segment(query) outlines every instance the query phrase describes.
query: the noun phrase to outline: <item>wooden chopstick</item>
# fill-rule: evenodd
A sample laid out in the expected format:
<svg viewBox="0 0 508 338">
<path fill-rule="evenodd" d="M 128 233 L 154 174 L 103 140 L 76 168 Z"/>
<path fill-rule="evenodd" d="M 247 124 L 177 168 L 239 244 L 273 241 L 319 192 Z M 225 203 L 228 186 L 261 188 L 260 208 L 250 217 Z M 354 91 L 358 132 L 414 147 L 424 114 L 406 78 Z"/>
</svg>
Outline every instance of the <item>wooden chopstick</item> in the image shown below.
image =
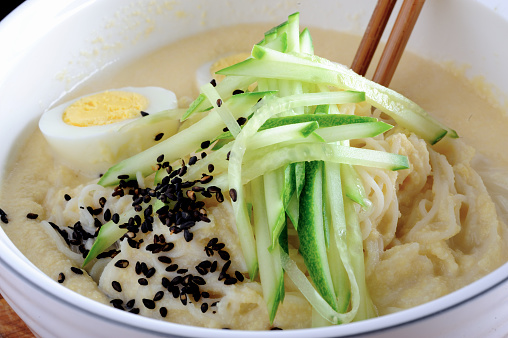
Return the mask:
<svg viewBox="0 0 508 338">
<path fill-rule="evenodd" d="M 365 76 L 373 56 L 392 12 L 397 0 L 379 0 L 369 21 L 368 25 L 351 66 L 352 70 L 361 75 Z"/>
<path fill-rule="evenodd" d="M 388 86 L 392 78 L 415 24 L 423 6 L 425 0 L 404 0 L 380 59 L 372 80 L 384 86 Z M 382 22 L 386 20 L 387 10 L 383 10 L 373 12 L 373 16 L 383 16 L 382 19 L 375 19 L 377 21 Z M 365 67 L 363 63 L 362 65 L 355 66 L 360 69 L 368 67 L 368 63 Z M 381 2 L 386 2 L 386 0 L 379 0 L 377 8 Z M 365 60 L 362 62 L 370 62 L 371 60 Z M 371 17 L 371 22 L 375 20 Z M 367 46 L 362 48 L 372 48 Z M 358 53 L 364 53 L 363 51 L 359 51 Z"/>
</svg>

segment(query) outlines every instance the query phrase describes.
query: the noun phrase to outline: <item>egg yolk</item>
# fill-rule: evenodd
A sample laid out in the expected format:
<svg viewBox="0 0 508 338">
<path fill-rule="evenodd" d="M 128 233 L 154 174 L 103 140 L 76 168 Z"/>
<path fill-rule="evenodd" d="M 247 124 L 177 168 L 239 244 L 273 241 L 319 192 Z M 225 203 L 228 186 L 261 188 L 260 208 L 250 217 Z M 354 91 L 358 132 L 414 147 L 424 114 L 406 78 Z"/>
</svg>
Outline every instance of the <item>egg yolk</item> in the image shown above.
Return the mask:
<svg viewBox="0 0 508 338">
<path fill-rule="evenodd" d="M 84 97 L 71 104 L 64 112 L 62 117 L 64 122 L 67 124 L 80 127 L 99 126 L 118 122 L 140 116 L 140 111 L 145 110 L 148 105 L 148 99 L 144 96 L 138 93 L 122 91 L 108 91 Z"/>
<path fill-rule="evenodd" d="M 237 63 L 243 61 L 249 57 L 250 57 L 250 53 L 237 53 L 239 54 L 235 54 L 228 56 L 224 57 L 220 59 L 214 63 L 212 65 L 210 68 L 210 72 L 215 78 L 218 82 L 222 81 L 225 76 L 219 74 L 215 74 L 215 72 L 222 69 Z"/>
</svg>

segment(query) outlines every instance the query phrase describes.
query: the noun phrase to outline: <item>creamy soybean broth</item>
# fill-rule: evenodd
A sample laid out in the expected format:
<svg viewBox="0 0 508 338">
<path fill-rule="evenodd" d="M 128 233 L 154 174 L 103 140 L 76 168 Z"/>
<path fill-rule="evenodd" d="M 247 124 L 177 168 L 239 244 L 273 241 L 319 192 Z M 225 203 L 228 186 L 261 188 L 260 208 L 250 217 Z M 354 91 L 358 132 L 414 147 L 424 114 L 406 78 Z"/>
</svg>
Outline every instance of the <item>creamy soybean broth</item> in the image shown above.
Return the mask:
<svg viewBox="0 0 508 338">
<path fill-rule="evenodd" d="M 503 111 L 494 107 L 478 95 L 474 87 L 464 79 L 453 75 L 437 64 L 406 52 L 395 75 L 391 87 L 412 99 L 451 127 L 457 130 L 465 141 L 502 166 L 508 167 L 508 156 L 501 151 L 502 144 L 499 139 L 508 125 L 508 118 Z M 204 63 L 227 53 L 247 52 L 272 25 L 244 25 L 233 28 L 222 28 L 182 40 L 124 66 L 110 69 L 93 78 L 67 97 L 74 97 L 103 90 L 128 86 L 160 86 L 172 90 L 180 98 L 184 97 L 195 98 L 198 92 L 195 80 L 195 70 Z M 53 211 L 41 208 L 47 190 L 56 185 L 74 187 L 89 180 L 65 168 L 54 166 L 51 154 L 40 133 L 36 131 L 20 154 L 11 172 L 4 181 L 0 201 L 2 208 L 10 213 L 11 218 L 17 220 L 4 227 L 7 234 L 25 255 L 53 279 L 57 280 L 58 274 L 68 262 L 66 256 L 53 252 L 49 256 L 47 248 L 53 245 L 52 240 L 34 221 L 26 219 L 27 212 L 37 212 L 43 220 Z M 316 54 L 344 64 L 350 64 L 359 41 L 359 37 L 325 30 L 311 29 Z M 109 302 L 107 298 L 90 278 L 85 282 L 70 274 L 67 278 L 66 286 L 78 292 L 105 303 Z M 25 182 L 24 187 L 19 187 L 19 181 Z"/>
</svg>

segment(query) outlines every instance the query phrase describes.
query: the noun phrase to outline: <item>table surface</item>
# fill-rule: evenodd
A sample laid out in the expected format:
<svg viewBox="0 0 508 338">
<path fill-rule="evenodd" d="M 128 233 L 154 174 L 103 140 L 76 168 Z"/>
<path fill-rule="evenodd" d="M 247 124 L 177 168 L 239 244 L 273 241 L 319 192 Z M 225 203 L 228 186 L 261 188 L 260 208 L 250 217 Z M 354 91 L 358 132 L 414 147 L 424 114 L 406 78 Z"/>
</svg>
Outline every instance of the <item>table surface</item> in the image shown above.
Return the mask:
<svg viewBox="0 0 508 338">
<path fill-rule="evenodd" d="M 7 303 L 5 299 L 0 295 L 0 338 L 33 338 L 34 336 L 23 321 L 19 317 L 12 309 Z"/>
</svg>

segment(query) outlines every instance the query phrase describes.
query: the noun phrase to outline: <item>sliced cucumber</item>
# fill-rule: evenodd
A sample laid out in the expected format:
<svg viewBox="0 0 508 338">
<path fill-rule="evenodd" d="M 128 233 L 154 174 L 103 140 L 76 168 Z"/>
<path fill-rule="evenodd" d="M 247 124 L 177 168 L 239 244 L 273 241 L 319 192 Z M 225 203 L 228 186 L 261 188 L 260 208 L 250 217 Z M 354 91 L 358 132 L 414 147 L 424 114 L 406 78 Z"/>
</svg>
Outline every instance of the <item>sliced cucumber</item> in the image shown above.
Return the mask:
<svg viewBox="0 0 508 338">
<path fill-rule="evenodd" d="M 367 101 L 395 119 L 398 124 L 412 131 L 432 144 L 436 143 L 449 132 L 451 137 L 456 137 L 456 133 L 446 127 L 429 115 L 420 107 L 410 100 L 390 89 L 377 84 L 358 75 L 346 67 L 313 55 L 281 53 L 255 45 L 251 55 L 256 59 L 250 59 L 219 71 L 225 75 L 241 75 L 292 80 L 331 85 L 343 89 L 355 90 L 365 92 Z"/>
<path fill-rule="evenodd" d="M 156 158 L 163 154 L 166 161 L 171 162 L 183 157 L 199 148 L 203 141 L 210 140 L 220 133 L 225 126 L 220 117 L 215 114 L 210 114 L 188 128 L 181 131 L 162 142 L 148 149 L 113 166 L 103 175 L 99 181 L 99 185 L 108 186 L 115 185 L 120 182 L 119 175 L 128 175 L 130 179 L 134 179 L 137 172 L 140 172 L 145 177 L 156 171 Z M 248 93 L 236 95 L 225 103 L 236 118 L 240 117 L 247 113 L 251 107 L 255 105 L 260 99 L 272 92 L 259 92 L 257 93 Z"/>
<path fill-rule="evenodd" d="M 323 213 L 322 209 L 323 203 L 322 196 L 322 162 L 318 161 L 306 162 L 306 178 L 304 187 L 300 197 L 300 210 L 297 230 L 300 241 L 299 251 L 303 257 L 311 278 L 316 288 L 322 296 L 335 311 L 338 307 L 328 263 L 323 226 Z"/>
</svg>

